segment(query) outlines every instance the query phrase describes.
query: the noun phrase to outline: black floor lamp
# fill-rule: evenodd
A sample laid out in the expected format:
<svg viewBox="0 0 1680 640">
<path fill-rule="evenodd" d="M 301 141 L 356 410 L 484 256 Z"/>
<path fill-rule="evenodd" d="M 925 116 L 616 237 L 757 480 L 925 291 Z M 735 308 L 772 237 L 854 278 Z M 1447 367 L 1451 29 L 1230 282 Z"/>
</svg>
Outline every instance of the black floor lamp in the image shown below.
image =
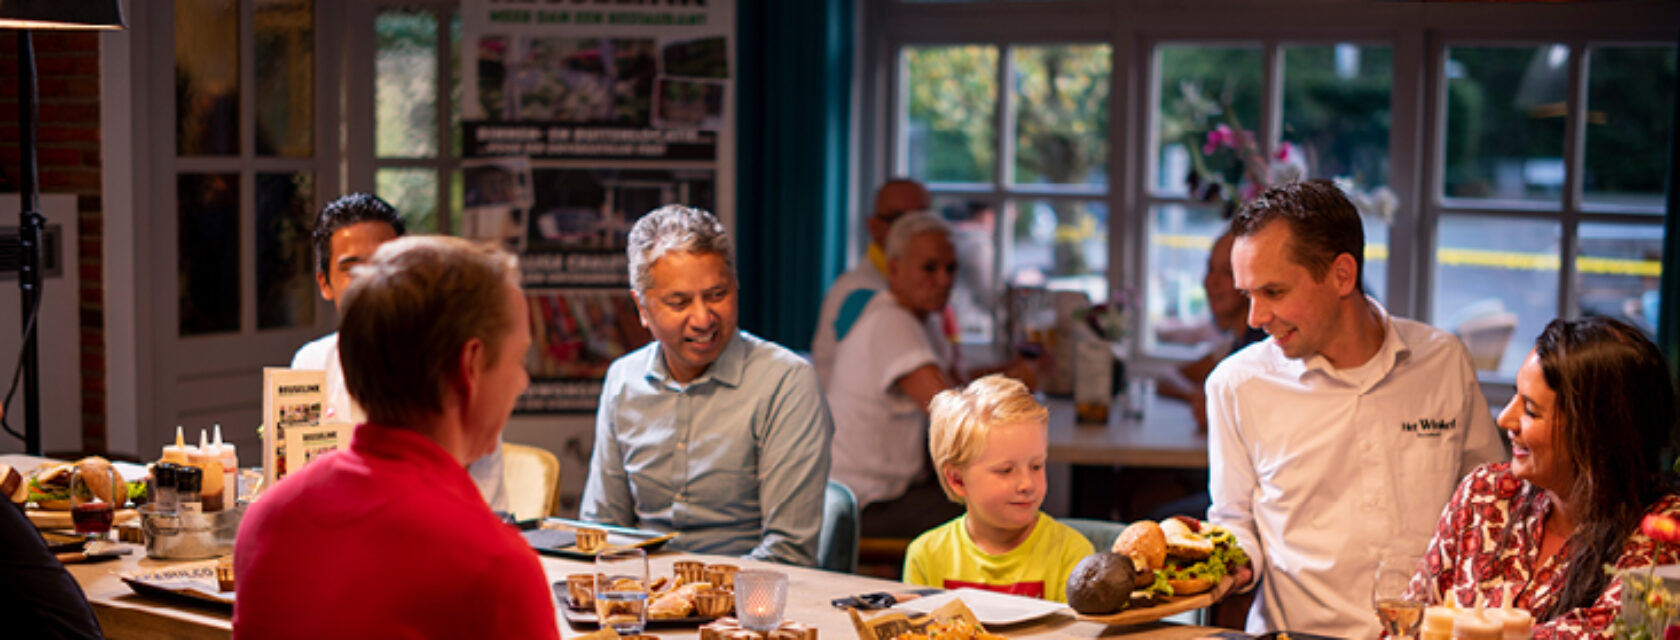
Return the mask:
<svg viewBox="0 0 1680 640">
<path fill-rule="evenodd" d="M 42 295 L 42 233 L 46 219 L 39 213 L 36 144 L 37 95 L 34 56 L 31 34 L 32 30 L 115 30 L 125 28 L 118 0 L 0 0 L 0 28 L 16 30 L 18 46 L 18 86 L 20 163 L 19 286 L 21 291 L 22 335 L 19 366 L 23 373 L 24 389 L 24 441 L 26 454 L 41 455 L 39 356 L 35 323 Z"/>
</svg>

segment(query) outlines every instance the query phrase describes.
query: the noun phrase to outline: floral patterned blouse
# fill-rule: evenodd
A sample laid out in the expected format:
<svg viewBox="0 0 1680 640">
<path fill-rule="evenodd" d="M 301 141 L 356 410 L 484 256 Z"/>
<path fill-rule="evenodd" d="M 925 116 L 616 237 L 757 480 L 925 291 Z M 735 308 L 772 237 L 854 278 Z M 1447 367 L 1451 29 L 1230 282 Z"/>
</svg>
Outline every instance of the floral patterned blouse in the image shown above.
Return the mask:
<svg viewBox="0 0 1680 640">
<path fill-rule="evenodd" d="M 1423 570 L 1413 578 L 1409 593 L 1426 601 L 1437 601 L 1436 594 L 1456 593 L 1459 602 L 1472 603 L 1477 596 L 1495 606 L 1502 602 L 1508 589 L 1515 593 L 1514 606 L 1530 611 L 1537 619 L 1555 603 L 1563 583 L 1574 539 L 1567 541 L 1553 557 L 1539 558 L 1545 518 L 1553 506 L 1546 492 L 1514 476 L 1506 462 L 1480 465 L 1463 480 L 1444 511 L 1425 556 Z M 1534 627 L 1534 638 L 1541 640 L 1609 638 L 1608 628 L 1620 610 L 1621 581 L 1613 578 L 1591 606 L 1575 609 Z M 1618 568 L 1650 566 L 1655 556 L 1659 564 L 1675 563 L 1680 551 L 1672 547 L 1659 550 L 1651 539 L 1635 530 L 1615 563 Z M 1671 494 L 1660 500 L 1649 512 L 1680 517 L 1680 495 Z"/>
</svg>

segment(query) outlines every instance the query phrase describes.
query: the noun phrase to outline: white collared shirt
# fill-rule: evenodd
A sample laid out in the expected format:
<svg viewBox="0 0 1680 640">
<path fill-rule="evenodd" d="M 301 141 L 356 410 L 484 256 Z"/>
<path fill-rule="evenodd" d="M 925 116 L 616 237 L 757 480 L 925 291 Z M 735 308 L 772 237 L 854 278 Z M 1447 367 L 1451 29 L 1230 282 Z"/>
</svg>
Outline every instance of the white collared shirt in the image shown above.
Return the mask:
<svg viewBox="0 0 1680 640">
<path fill-rule="evenodd" d="M 884 276 L 867 258 L 851 269 L 843 273 L 834 281 L 825 295 L 819 311 L 818 325 L 812 339 L 811 358 L 817 373 L 821 387 L 826 391 L 833 376 L 839 341 L 844 337 L 837 328 L 836 323 L 843 324 L 847 334 L 875 293 L 885 291 L 889 288 Z"/>
<path fill-rule="evenodd" d="M 1423 553 L 1443 508 L 1461 477 L 1478 464 L 1504 459 L 1506 455 L 1463 344 L 1452 335 L 1416 321 L 1391 317 L 1375 300 L 1368 300 L 1384 325 L 1384 339 L 1376 355 L 1363 365 L 1337 370 L 1322 355 L 1290 360 L 1270 338 L 1223 360 L 1207 380 L 1211 506 L 1208 519 L 1230 528 L 1253 561 L 1259 592 L 1246 624 L 1250 632 L 1285 630 L 1344 637 L 1374 637 L 1380 632 L 1370 602 L 1374 570 L 1382 551 Z"/>
</svg>

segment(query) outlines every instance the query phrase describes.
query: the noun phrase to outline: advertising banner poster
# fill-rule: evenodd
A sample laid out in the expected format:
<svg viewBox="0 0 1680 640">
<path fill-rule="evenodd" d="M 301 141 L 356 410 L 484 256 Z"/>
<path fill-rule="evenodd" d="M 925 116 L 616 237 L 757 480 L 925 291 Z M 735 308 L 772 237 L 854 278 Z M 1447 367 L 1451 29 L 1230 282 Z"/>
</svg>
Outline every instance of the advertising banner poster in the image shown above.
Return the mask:
<svg viewBox="0 0 1680 640">
<path fill-rule="evenodd" d="M 532 381 L 515 410 L 524 413 L 594 412 L 608 364 L 652 339 L 640 324 L 629 286 L 626 235 L 640 215 L 665 204 L 678 203 L 710 210 L 732 228 L 734 142 L 732 130 L 735 10 L 733 2 L 712 0 L 464 0 L 461 9 L 461 68 L 464 207 L 459 227 L 463 235 L 499 242 L 520 254 L 523 283 L 529 296 L 534 343 L 526 362 Z"/>
</svg>

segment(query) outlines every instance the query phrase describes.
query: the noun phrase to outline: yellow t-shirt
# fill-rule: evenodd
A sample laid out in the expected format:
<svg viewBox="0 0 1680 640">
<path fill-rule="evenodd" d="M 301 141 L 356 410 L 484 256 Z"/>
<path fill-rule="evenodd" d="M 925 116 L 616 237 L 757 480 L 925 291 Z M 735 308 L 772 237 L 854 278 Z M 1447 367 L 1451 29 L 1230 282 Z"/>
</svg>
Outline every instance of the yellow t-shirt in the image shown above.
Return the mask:
<svg viewBox="0 0 1680 640">
<path fill-rule="evenodd" d="M 966 529 L 966 514 L 917 537 L 908 548 L 904 569 L 904 582 L 949 589 L 968 587 L 1066 602 L 1066 580 L 1077 562 L 1094 552 L 1093 546 L 1082 534 L 1041 512 L 1032 532 L 1024 542 L 1006 553 L 993 555 L 984 551 L 975 544 Z"/>
</svg>

